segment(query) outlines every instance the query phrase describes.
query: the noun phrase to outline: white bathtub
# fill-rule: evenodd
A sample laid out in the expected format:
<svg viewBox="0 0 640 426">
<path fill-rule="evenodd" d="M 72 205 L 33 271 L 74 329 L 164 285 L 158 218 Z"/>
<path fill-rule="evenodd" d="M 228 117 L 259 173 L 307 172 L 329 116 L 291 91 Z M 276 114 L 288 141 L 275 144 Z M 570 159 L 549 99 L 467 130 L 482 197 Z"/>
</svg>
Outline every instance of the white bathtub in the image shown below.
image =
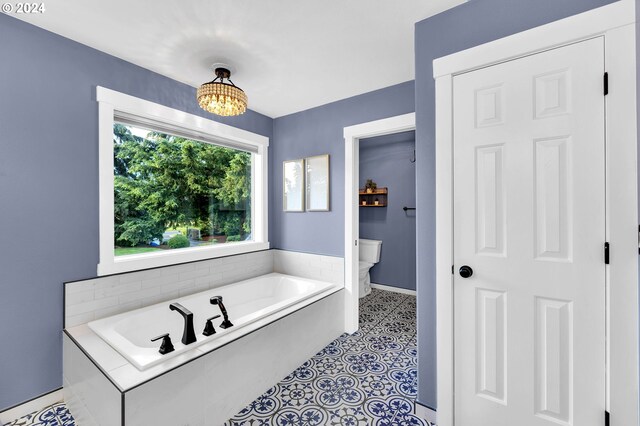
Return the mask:
<svg viewBox="0 0 640 426">
<path fill-rule="evenodd" d="M 199 293 L 87 323 L 91 329 L 141 371 L 207 342 L 212 342 L 253 322 L 312 297 L 335 286 L 331 283 L 286 275 L 278 273 L 272 273 Z M 213 296 L 222 296 L 233 327 L 226 329 L 219 328 L 222 317 L 213 321 L 217 333 L 208 337 L 202 334 L 206 319 L 220 313 L 219 307 L 210 304 L 209 299 Z M 181 342 L 184 325 L 184 319 L 178 312 L 169 310 L 169 303 L 178 302 L 194 314 L 194 326 L 197 342 L 184 346 Z M 175 350 L 162 356 L 158 351 L 161 341 L 151 342 L 150 339 L 169 332 Z"/>
</svg>

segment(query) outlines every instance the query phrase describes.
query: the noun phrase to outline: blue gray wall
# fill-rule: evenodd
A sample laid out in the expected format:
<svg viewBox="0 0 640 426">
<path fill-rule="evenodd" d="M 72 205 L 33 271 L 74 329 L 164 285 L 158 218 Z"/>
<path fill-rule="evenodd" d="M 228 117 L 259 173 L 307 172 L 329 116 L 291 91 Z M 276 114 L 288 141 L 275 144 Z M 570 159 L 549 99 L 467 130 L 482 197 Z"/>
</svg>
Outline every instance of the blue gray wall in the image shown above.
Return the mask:
<svg viewBox="0 0 640 426">
<path fill-rule="evenodd" d="M 345 151 L 343 133 L 344 127 L 370 121 L 413 112 L 414 108 L 414 83 L 411 81 L 275 119 L 274 124 L 274 143 L 270 148 L 270 217 L 269 237 L 273 248 L 340 256 L 344 256 L 344 159 Z M 320 154 L 330 154 L 330 168 L 331 212 L 283 213 L 282 208 L 282 161 Z M 346 78 L 357 78 L 357 76 L 350 76 Z"/>
<path fill-rule="evenodd" d="M 404 206 L 415 207 L 416 195 L 416 162 L 412 163 L 415 147 L 415 132 L 411 131 L 360 140 L 359 161 L 360 188 L 363 188 L 367 179 L 373 179 L 379 187 L 388 187 L 388 207 L 359 207 L 359 237 L 383 241 L 380 262 L 370 269 L 371 282 L 411 290 L 416 288 L 416 210 L 402 211 Z"/>
<path fill-rule="evenodd" d="M 433 208 L 435 201 L 435 87 L 432 75 L 432 61 L 437 58 L 488 42 L 613 2 L 612 0 L 471 0 L 466 3 L 417 23 L 415 34 L 416 70 L 416 112 L 417 182 L 421 183 L 417 196 L 418 217 L 417 221 L 418 237 L 418 316 L 418 402 L 429 407 L 436 407 L 436 321 L 435 298 L 435 212 Z"/>
<path fill-rule="evenodd" d="M 0 410 L 58 388 L 62 385 L 62 348 L 63 282 L 95 276 L 98 259 L 98 113 L 94 87 L 99 85 L 201 116 L 214 118 L 197 107 L 193 88 L 25 23 L 0 12 L 0 195 L 0 340 Z M 242 117 L 224 120 L 228 124 L 271 137 L 273 119 L 248 110 Z"/>
</svg>

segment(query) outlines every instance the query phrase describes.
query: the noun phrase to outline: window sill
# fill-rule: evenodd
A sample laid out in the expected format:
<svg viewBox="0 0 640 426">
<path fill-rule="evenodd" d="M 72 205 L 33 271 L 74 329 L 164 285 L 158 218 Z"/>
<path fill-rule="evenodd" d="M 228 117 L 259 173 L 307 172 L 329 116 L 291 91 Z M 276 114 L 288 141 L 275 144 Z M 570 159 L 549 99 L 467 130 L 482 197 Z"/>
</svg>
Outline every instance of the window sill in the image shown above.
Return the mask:
<svg viewBox="0 0 640 426">
<path fill-rule="evenodd" d="M 129 272 L 203 260 L 258 251 L 270 249 L 269 242 L 233 242 L 218 246 L 212 247 L 202 247 L 186 248 L 178 250 L 172 250 L 161 253 L 143 254 L 130 255 L 119 258 L 114 258 L 111 263 L 103 262 L 98 264 L 98 276 L 108 275 Z"/>
</svg>

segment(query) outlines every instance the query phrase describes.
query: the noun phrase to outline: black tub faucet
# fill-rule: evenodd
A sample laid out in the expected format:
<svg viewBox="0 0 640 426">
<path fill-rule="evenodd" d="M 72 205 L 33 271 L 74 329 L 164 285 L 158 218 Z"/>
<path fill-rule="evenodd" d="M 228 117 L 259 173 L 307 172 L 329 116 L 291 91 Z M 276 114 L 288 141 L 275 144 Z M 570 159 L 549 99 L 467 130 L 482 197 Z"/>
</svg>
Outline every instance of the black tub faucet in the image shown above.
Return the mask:
<svg viewBox="0 0 640 426">
<path fill-rule="evenodd" d="M 169 307 L 173 311 L 177 311 L 183 316 L 184 320 L 184 328 L 183 335 L 181 341 L 184 345 L 191 344 L 197 340 L 195 335 L 193 321 L 193 313 L 187 309 L 179 303 L 171 303 Z"/>
<path fill-rule="evenodd" d="M 215 296 L 210 298 L 210 303 L 213 305 L 218 305 L 220 309 L 223 316 L 223 321 L 219 327 L 225 329 L 233 326 L 233 325 L 229 320 L 227 311 L 223 303 L 223 299 L 222 296 Z"/>
</svg>

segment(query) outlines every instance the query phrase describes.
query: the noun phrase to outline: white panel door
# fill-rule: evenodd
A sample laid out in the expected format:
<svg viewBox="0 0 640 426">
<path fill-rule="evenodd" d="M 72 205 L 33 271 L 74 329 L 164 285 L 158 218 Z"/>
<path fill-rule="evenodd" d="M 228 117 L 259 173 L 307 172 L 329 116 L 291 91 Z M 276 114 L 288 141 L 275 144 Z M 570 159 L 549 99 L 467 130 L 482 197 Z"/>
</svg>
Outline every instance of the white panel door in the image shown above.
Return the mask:
<svg viewBox="0 0 640 426">
<path fill-rule="evenodd" d="M 605 239 L 605 144 L 603 78 L 604 70 L 604 43 L 600 37 L 456 76 L 453 80 L 454 100 L 454 335 L 455 426 L 547 426 L 554 425 L 601 426 L 604 420 L 605 398 L 605 271 L 603 252 Z M 473 275 L 463 279 L 462 266 L 470 267 Z"/>
</svg>

